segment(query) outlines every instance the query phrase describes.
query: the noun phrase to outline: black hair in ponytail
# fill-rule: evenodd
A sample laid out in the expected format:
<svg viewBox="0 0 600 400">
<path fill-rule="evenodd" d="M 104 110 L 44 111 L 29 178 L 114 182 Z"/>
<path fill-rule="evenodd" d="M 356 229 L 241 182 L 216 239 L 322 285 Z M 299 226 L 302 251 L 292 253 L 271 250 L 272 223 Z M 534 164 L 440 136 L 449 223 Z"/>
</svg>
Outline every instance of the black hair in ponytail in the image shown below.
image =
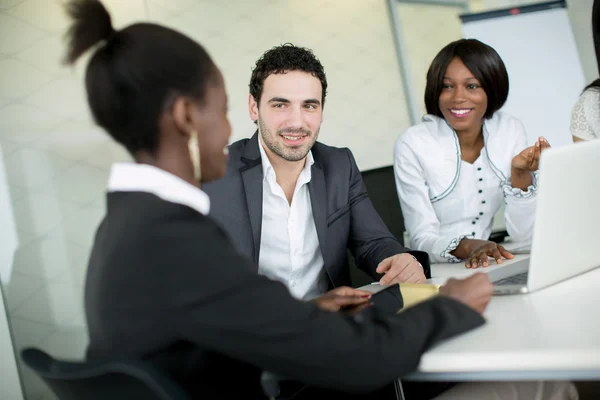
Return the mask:
<svg viewBox="0 0 600 400">
<path fill-rule="evenodd" d="M 66 6 L 67 13 L 73 22 L 67 33 L 68 44 L 65 59 L 66 64 L 72 64 L 86 51 L 98 45 L 87 66 L 85 82 L 88 102 L 96 123 L 106 130 L 115 140 L 123 145 L 133 154 L 141 150 L 153 152 L 157 149 L 159 138 L 158 126 L 160 117 L 174 96 L 186 96 L 203 105 L 207 87 L 217 83 L 218 71 L 205 49 L 192 39 L 174 30 L 157 24 L 137 23 L 118 31 L 114 30 L 109 13 L 99 0 L 71 0 Z"/>
<path fill-rule="evenodd" d="M 69 44 L 67 54 L 65 58 L 65 63 L 72 64 L 86 51 L 99 42 L 109 39 L 115 32 L 112 24 L 110 15 L 102 4 L 98 1 L 74 1 L 66 5 L 66 11 L 73 22 L 67 33 Z"/>
</svg>

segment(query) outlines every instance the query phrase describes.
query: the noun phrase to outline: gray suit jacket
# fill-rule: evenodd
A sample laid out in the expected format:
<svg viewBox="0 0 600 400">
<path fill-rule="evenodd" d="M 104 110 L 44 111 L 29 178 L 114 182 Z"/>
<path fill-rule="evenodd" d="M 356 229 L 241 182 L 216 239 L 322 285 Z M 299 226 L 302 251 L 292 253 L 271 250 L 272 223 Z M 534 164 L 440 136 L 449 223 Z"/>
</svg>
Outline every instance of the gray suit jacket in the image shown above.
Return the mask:
<svg viewBox="0 0 600 400">
<path fill-rule="evenodd" d="M 370 201 L 359 170 L 350 149 L 332 147 L 316 142 L 312 149 L 314 161 L 311 171 L 312 176 L 308 186 L 316 229 L 326 271 L 332 287 L 351 285 L 347 256 L 347 248 L 351 251 L 358 267 L 377 280 L 382 276 L 374 271 L 378 264 L 384 259 L 395 254 L 409 252 L 417 258 L 429 276 L 429 262 L 427 254 L 419 251 L 410 251 L 399 243 L 389 231 Z M 201 186 L 211 199 L 210 215 L 222 225 L 239 251 L 258 264 L 260 249 L 262 215 L 263 173 L 257 132 L 252 138 L 240 140 L 229 147 L 229 163 L 226 175 L 221 179 Z"/>
</svg>

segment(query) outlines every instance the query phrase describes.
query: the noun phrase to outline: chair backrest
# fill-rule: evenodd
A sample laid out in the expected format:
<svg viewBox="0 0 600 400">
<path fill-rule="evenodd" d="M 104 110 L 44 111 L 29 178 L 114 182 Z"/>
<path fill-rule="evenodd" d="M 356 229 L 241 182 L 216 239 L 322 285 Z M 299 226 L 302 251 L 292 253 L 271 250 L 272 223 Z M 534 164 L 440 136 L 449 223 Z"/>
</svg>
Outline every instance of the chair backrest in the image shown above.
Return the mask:
<svg viewBox="0 0 600 400">
<path fill-rule="evenodd" d="M 404 243 L 404 222 L 395 185 L 393 166 L 388 166 L 360 172 L 370 198 L 376 210 L 390 231 L 402 245 Z M 373 281 L 367 274 L 357 268 L 350 254 L 349 253 L 350 274 L 353 286 L 357 287 L 365 285 Z"/>
<path fill-rule="evenodd" d="M 362 172 L 362 177 L 368 193 L 374 207 L 385 223 L 390 231 L 400 243 L 404 245 L 404 222 L 395 184 L 394 172 L 392 165 L 384 167 L 373 169 Z"/>
<path fill-rule="evenodd" d="M 58 361 L 39 349 L 29 348 L 21 351 L 21 356 L 26 365 L 37 373 L 48 385 L 57 397 L 63 400 L 97 400 L 104 399 L 119 400 L 134 399 L 157 400 L 190 400 L 188 396 L 183 389 L 156 368 L 140 360 L 122 360 L 95 362 L 74 362 Z"/>
</svg>

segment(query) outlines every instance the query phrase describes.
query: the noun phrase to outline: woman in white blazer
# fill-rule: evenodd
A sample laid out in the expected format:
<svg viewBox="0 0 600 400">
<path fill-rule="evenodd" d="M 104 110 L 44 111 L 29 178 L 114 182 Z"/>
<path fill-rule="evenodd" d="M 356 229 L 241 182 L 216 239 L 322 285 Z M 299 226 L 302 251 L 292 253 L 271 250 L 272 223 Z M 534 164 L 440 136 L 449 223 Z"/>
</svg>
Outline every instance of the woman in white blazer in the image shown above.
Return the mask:
<svg viewBox="0 0 600 400">
<path fill-rule="evenodd" d="M 475 39 L 462 39 L 449 44 L 438 53 L 428 70 L 425 97 L 427 113 L 419 124 L 410 128 L 396 140 L 394 155 L 394 166 L 396 185 L 405 223 L 412 248 L 428 252 L 432 262 L 459 262 L 464 259 L 466 267 L 488 266 L 488 257 L 492 257 L 499 263 L 514 256 L 501 246 L 489 240 L 494 216 L 504 201 L 507 231 L 514 242 L 531 240 L 537 187 L 537 172 L 540 153 L 551 145 L 541 136 L 534 146 L 527 147 L 524 127 L 518 119 L 498 111 L 507 100 L 509 89 L 508 75 L 502 60 L 493 48 Z"/>
</svg>

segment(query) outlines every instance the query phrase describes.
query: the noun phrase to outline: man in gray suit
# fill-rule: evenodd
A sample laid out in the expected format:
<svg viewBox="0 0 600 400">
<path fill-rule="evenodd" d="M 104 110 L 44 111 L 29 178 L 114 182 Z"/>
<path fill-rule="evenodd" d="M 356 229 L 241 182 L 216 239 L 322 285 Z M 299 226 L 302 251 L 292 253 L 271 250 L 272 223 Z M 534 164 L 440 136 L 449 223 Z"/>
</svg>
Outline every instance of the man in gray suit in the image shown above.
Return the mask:
<svg viewBox="0 0 600 400">
<path fill-rule="evenodd" d="M 252 138 L 240 140 L 229 147 L 229 163 L 226 177 L 201 187 L 211 198 L 211 214 L 226 230 L 239 250 L 258 265 L 258 273 L 283 282 L 294 296 L 301 299 L 313 299 L 333 288 L 351 285 L 347 257 L 347 248 L 353 253 L 357 266 L 375 279 L 385 284 L 400 282 L 423 283 L 426 278 L 424 268 L 428 271 L 429 265 L 426 253 L 406 249 L 391 234 L 371 203 L 350 149 L 327 146 L 317 141 L 323 114 L 327 83 L 322 65 L 310 50 L 286 44 L 267 51 L 257 62 L 250 81 L 249 114 L 259 128 Z"/>
</svg>

